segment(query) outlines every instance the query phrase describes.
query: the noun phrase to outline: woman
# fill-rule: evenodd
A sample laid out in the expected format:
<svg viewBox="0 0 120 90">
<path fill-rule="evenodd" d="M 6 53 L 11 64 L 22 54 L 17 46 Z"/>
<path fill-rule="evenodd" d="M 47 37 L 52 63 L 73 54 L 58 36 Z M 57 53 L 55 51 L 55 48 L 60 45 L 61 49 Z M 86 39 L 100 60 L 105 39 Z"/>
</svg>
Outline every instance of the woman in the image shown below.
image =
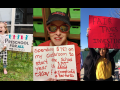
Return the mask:
<svg viewBox="0 0 120 90">
<path fill-rule="evenodd" d="M 84 63 L 87 65 L 83 67 L 88 69 L 85 73 L 87 72 L 88 76 L 87 74 L 87 77 L 90 77 L 91 72 L 93 75 L 92 79 L 93 81 L 96 77 L 96 81 L 113 81 L 112 75 L 114 75 L 115 65 L 114 58 L 113 58 L 119 50 L 120 49 L 116 49 L 114 50 L 110 53 L 109 54 L 109 49 L 105 48 L 99 48 L 98 51 L 97 53 L 93 48 L 89 48 L 90 51 L 89 52 L 90 55 L 89 55 L 91 58 L 88 64 L 86 61 Z M 88 27 L 87 32 L 90 30 Z"/>
<path fill-rule="evenodd" d="M 68 45 L 74 45 L 75 47 L 76 60 L 77 76 L 77 80 L 80 81 L 80 48 L 77 43 L 71 42 L 67 40 L 67 37 L 69 33 L 70 27 L 71 26 L 70 23 L 68 15 L 64 14 L 66 13 L 59 12 L 55 12 L 51 14 L 50 15 L 46 24 L 48 25 L 46 27 L 49 34 L 51 40 L 45 42 L 37 46 L 53 46 Z M 46 81 L 57 81 L 54 79 L 50 78 Z"/>
</svg>

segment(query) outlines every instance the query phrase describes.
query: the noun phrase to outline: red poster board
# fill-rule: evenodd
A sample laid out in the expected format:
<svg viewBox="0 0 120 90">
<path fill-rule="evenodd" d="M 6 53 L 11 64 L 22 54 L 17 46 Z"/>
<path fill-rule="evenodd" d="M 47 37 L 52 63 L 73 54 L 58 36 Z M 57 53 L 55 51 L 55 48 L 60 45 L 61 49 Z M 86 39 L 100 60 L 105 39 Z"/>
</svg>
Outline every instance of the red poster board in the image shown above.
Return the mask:
<svg viewBox="0 0 120 90">
<path fill-rule="evenodd" d="M 120 49 L 120 19 L 116 18 L 109 17 L 99 16 L 95 16 L 89 15 L 89 27 L 90 29 L 88 35 L 88 47 L 91 48 L 105 48 L 114 49 L 112 48 L 116 49 Z"/>
</svg>

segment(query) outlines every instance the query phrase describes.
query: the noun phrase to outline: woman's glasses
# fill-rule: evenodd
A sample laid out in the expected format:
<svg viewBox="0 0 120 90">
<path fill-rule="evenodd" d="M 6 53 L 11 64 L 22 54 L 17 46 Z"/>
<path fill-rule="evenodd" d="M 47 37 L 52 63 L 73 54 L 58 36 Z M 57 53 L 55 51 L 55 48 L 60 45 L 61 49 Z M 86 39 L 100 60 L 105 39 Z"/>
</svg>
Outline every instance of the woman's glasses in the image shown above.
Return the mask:
<svg viewBox="0 0 120 90">
<path fill-rule="evenodd" d="M 59 26 L 53 25 L 55 24 L 51 24 L 47 26 L 47 30 L 51 33 L 55 33 L 58 29 L 63 33 L 65 33 L 69 31 L 70 27 L 69 25 L 65 24 L 63 24 Z"/>
</svg>

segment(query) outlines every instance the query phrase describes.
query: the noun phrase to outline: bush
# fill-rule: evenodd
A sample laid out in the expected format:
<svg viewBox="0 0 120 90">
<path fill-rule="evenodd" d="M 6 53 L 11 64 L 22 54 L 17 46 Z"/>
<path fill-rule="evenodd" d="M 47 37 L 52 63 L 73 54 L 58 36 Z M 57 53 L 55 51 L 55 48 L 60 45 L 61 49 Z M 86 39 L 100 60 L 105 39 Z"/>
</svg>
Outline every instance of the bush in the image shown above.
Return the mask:
<svg viewBox="0 0 120 90">
<path fill-rule="evenodd" d="M 88 51 L 89 51 L 89 48 L 86 48 L 83 50 Z"/>
</svg>

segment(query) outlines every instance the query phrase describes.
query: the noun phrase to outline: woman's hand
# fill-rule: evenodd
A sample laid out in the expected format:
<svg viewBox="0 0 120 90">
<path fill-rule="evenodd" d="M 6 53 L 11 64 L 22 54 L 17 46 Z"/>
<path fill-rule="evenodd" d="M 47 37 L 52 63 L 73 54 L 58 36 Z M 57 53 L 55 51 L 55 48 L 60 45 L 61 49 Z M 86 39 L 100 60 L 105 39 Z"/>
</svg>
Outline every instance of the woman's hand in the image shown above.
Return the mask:
<svg viewBox="0 0 120 90">
<path fill-rule="evenodd" d="M 87 34 L 89 32 L 90 28 L 87 28 Z"/>
<path fill-rule="evenodd" d="M 61 80 L 57 80 L 60 81 L 68 81 L 65 79 L 59 79 Z"/>
<path fill-rule="evenodd" d="M 50 78 L 45 81 L 56 81 L 57 79 Z"/>
<path fill-rule="evenodd" d="M 6 47 L 5 45 L 2 50 L 4 50 L 5 52 Z"/>
<path fill-rule="evenodd" d="M 88 38 L 88 33 L 90 29 L 91 28 L 87 28 L 87 36 Z"/>
<path fill-rule="evenodd" d="M 58 80 L 56 79 L 50 78 L 45 81 L 56 81 Z M 59 80 L 57 81 L 68 81 L 65 79 L 61 79 Z"/>
</svg>

